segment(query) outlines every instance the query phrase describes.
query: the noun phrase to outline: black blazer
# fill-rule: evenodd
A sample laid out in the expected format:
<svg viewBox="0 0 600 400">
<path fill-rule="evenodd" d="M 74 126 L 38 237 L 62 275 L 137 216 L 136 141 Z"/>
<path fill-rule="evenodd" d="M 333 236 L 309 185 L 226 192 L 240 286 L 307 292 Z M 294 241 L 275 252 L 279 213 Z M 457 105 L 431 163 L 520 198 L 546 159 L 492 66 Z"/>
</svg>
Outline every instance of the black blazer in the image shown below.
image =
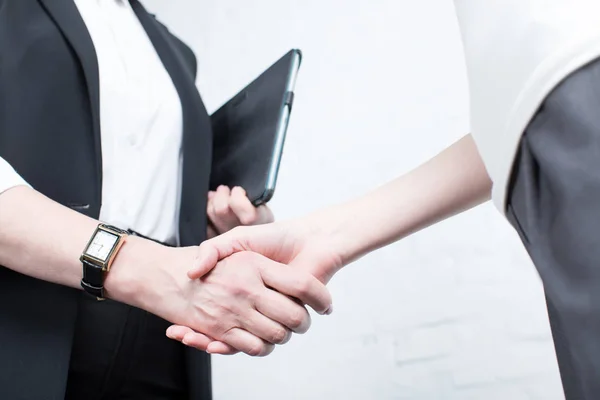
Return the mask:
<svg viewBox="0 0 600 400">
<path fill-rule="evenodd" d="M 0 0 L 0 156 L 7 160 L 34 188 L 52 199 L 91 217 L 98 218 L 101 204 L 102 172 L 99 113 L 99 73 L 94 46 L 73 0 Z M 0 400 L 60 400 L 64 398 L 77 307 L 80 291 L 36 280 L 0 266 Z M 206 238 L 206 203 L 211 162 L 212 135 L 209 117 L 195 86 L 196 60 L 193 52 L 147 12 L 137 0 L 130 0 L 132 6 L 155 47 L 180 96 L 183 112 L 183 144 L 184 152 L 180 236 L 182 245 L 196 245 Z M 204 353 L 188 349 L 188 368 L 192 399 L 210 399 L 210 358 Z M 55 226 L 57 236 L 63 227 Z"/>
</svg>

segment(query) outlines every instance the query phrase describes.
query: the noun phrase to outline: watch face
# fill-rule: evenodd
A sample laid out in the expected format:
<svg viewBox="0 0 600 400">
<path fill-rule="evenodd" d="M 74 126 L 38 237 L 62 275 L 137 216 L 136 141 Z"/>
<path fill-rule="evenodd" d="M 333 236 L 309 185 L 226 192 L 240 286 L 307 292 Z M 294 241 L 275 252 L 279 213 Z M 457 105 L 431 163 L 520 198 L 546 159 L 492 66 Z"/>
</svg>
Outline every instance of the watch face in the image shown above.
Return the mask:
<svg viewBox="0 0 600 400">
<path fill-rule="evenodd" d="M 119 238 L 119 236 L 106 232 L 107 231 L 98 230 L 96 234 L 90 244 L 86 252 L 86 254 L 97 259 L 101 260 L 102 262 L 106 262 L 112 249 Z"/>
</svg>

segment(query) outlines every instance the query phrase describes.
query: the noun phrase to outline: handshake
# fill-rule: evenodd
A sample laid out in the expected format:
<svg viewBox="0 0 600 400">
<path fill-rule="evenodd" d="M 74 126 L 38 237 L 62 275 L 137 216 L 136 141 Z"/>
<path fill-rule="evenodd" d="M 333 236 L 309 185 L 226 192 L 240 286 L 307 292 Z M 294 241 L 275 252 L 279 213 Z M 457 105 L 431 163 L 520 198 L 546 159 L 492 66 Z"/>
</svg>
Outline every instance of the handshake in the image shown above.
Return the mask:
<svg viewBox="0 0 600 400">
<path fill-rule="evenodd" d="M 173 319 L 176 324 L 168 329 L 166 335 L 187 345 L 215 354 L 233 354 L 240 351 L 253 356 L 264 356 L 272 352 L 275 345 L 284 344 L 290 340 L 292 333 L 305 333 L 312 323 L 306 305 L 318 313 L 326 315 L 332 313 L 332 300 L 325 284 L 343 262 L 322 239 L 317 241 L 298 232 L 293 232 L 287 224 L 272 224 L 252 227 L 240 227 L 202 244 L 197 250 L 193 268 L 188 271 L 187 292 L 193 300 L 190 306 L 197 318 L 180 321 Z"/>
<path fill-rule="evenodd" d="M 305 333 L 312 323 L 307 307 L 324 316 L 332 312 L 332 299 L 325 285 L 340 268 L 351 259 L 343 250 L 344 241 L 332 232 L 327 232 L 320 227 L 324 221 L 323 215 L 294 221 L 252 226 L 239 226 L 198 246 L 178 248 L 170 248 L 132 236 L 120 254 L 106 280 L 107 293 L 115 299 L 146 310 L 174 324 L 166 332 L 167 336 L 184 344 L 214 354 L 233 354 L 240 352 L 253 356 L 265 356 L 272 352 L 275 346 L 289 341 L 293 333 Z M 128 254 L 147 254 L 145 263 L 138 258 L 127 260 Z M 209 209 L 210 221 L 223 221 L 213 217 Z"/>
<path fill-rule="evenodd" d="M 126 260 L 128 252 L 120 252 L 106 281 L 108 294 L 115 299 L 146 310 L 174 324 L 167 331 L 167 336 L 189 346 L 215 354 L 233 354 L 240 352 L 253 356 L 265 356 L 272 352 L 275 346 L 289 341 L 293 332 L 305 333 L 312 323 L 306 305 L 320 314 L 331 314 L 333 301 L 325 285 L 334 273 L 344 264 L 344 260 L 334 247 L 330 237 L 313 232 L 304 225 L 289 222 L 237 228 L 194 247 L 169 248 L 131 236 L 123 249 L 146 246 L 145 253 L 152 255 L 145 264 Z"/>
</svg>

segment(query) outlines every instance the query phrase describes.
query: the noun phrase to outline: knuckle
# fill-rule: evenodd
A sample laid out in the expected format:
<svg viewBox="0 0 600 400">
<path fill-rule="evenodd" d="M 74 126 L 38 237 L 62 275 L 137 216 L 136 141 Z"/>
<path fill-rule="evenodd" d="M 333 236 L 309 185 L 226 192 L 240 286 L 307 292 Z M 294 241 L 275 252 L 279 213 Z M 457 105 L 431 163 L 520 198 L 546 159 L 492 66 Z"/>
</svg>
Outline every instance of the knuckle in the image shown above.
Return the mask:
<svg viewBox="0 0 600 400">
<path fill-rule="evenodd" d="M 226 216 L 229 212 L 229 206 L 226 204 L 217 204 L 219 205 L 215 205 L 214 210 L 215 214 L 220 217 Z"/>
<path fill-rule="evenodd" d="M 232 191 L 232 195 L 229 198 L 229 205 L 233 207 L 238 206 L 238 207 L 242 205 L 241 204 L 239 196 L 237 196 L 235 191 Z"/>
<path fill-rule="evenodd" d="M 274 331 L 271 334 L 271 338 L 270 342 L 274 344 L 283 344 L 286 340 L 288 336 L 288 331 L 282 327 L 279 327 L 272 330 Z"/>
<path fill-rule="evenodd" d="M 280 343 L 281 345 L 286 344 L 292 339 L 292 331 L 289 331 L 288 329 L 286 336 L 284 340 Z"/>
<path fill-rule="evenodd" d="M 262 355 L 264 350 L 264 345 L 259 343 L 255 343 L 257 344 L 252 344 L 248 349 L 247 354 L 253 357 L 258 357 Z"/>
<path fill-rule="evenodd" d="M 216 215 L 214 209 L 214 207 L 207 207 L 207 214 L 210 220 L 214 222 L 215 218 L 216 220 Z"/>
<path fill-rule="evenodd" d="M 305 324 L 309 314 L 302 309 L 292 312 L 290 315 L 290 319 L 289 323 L 291 329 L 296 330 L 300 329 Z"/>
<path fill-rule="evenodd" d="M 304 297 L 308 296 L 311 292 L 312 282 L 310 278 L 308 276 L 304 275 L 300 275 L 296 280 L 295 286 L 296 288 L 297 294 L 302 297 Z"/>
<path fill-rule="evenodd" d="M 226 342 L 232 340 L 234 337 L 234 328 L 230 328 L 230 329 L 225 330 L 221 335 L 219 339 Z"/>
<path fill-rule="evenodd" d="M 209 317 L 204 324 L 198 326 L 202 326 L 202 331 L 209 334 L 209 336 L 221 336 L 227 333 L 237 325 L 237 313 L 225 304 L 222 304 L 210 312 Z"/>
<path fill-rule="evenodd" d="M 244 288 L 239 285 L 231 284 L 227 286 L 227 291 L 231 298 L 232 297 L 237 297 L 242 296 L 245 292 Z"/>
<path fill-rule="evenodd" d="M 204 324 L 207 330 L 207 332 L 209 332 L 212 334 L 214 334 L 222 331 L 222 323 L 220 318 L 211 318 Z"/>
<path fill-rule="evenodd" d="M 231 282 L 233 283 L 229 285 L 228 290 L 231 296 L 238 298 L 244 298 L 250 300 L 252 300 L 255 296 L 255 294 L 251 291 L 249 287 L 245 285 Z"/>
<path fill-rule="evenodd" d="M 264 301 L 264 293 L 260 293 L 256 291 L 252 290 L 248 290 L 245 296 L 250 304 L 252 304 L 254 307 Z"/>
<path fill-rule="evenodd" d="M 255 223 L 256 221 L 256 217 L 254 214 L 250 213 L 242 213 L 238 218 L 243 225 L 251 225 Z"/>
</svg>

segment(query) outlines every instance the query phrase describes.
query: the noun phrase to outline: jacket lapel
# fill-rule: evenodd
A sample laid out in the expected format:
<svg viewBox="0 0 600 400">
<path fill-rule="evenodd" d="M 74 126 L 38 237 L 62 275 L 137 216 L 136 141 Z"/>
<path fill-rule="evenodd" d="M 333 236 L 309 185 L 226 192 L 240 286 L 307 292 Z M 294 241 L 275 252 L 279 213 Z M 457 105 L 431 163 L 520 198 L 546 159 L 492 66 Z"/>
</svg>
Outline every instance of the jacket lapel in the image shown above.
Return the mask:
<svg viewBox="0 0 600 400">
<path fill-rule="evenodd" d="M 98 190 L 97 192 L 101 198 L 102 178 L 102 163 L 100 130 L 99 87 L 99 74 L 97 57 L 93 43 L 86 26 L 73 0 L 38 0 L 54 21 L 74 51 L 80 61 L 87 85 L 87 91 L 89 96 L 93 126 L 97 180 Z"/>
<path fill-rule="evenodd" d="M 212 139 L 210 120 L 195 84 L 194 77 L 186 65 L 185 59 L 175 44 L 175 39 L 144 8 L 138 0 L 130 0 L 132 7 L 154 46 L 178 93 L 181 102 L 183 123 L 183 174 L 181 204 L 180 226 L 181 246 L 196 245 L 205 239 L 206 228 L 205 223 L 205 205 L 208 189 L 208 181 L 211 165 Z"/>
</svg>

